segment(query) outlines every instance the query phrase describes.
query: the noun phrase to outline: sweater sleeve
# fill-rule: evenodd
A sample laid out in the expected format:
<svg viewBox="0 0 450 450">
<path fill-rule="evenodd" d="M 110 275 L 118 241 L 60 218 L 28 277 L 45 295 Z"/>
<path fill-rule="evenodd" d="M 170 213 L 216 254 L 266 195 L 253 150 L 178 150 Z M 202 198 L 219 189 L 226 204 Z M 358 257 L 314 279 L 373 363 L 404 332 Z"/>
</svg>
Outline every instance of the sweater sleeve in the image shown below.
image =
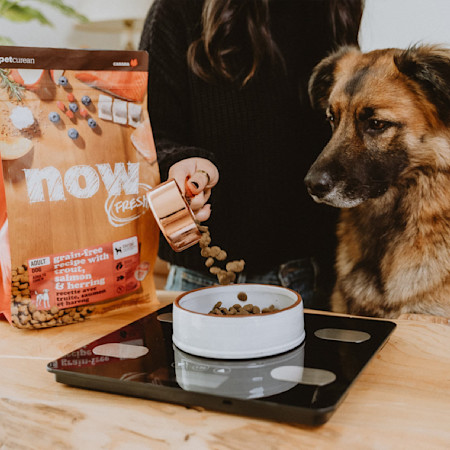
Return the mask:
<svg viewBox="0 0 450 450">
<path fill-rule="evenodd" d="M 203 157 L 214 161 L 213 153 L 194 145 L 191 131 L 189 97 L 188 93 L 189 73 L 186 57 L 187 51 L 190 41 L 189 28 L 185 20 L 186 15 L 182 10 L 184 2 L 179 0 L 155 0 L 146 19 L 140 42 L 140 49 L 149 52 L 148 108 L 158 157 L 161 181 L 167 180 L 169 168 L 175 163 L 189 157 Z"/>
</svg>

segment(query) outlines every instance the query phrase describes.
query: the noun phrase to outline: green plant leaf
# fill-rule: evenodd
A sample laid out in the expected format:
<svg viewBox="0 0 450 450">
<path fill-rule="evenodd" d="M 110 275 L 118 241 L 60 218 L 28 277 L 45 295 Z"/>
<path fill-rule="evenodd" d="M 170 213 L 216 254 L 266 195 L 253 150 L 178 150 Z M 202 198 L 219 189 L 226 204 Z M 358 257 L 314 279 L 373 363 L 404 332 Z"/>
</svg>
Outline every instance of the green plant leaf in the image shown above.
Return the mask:
<svg viewBox="0 0 450 450">
<path fill-rule="evenodd" d="M 53 25 L 39 10 L 28 6 L 22 6 L 16 3 L 17 4 L 11 4 L 6 8 L 2 9 L 2 17 L 11 21 L 16 22 L 27 22 L 32 20 L 36 20 L 45 25 Z"/>
<path fill-rule="evenodd" d="M 85 23 L 89 21 L 87 17 L 79 13 L 73 8 L 65 4 L 63 0 L 33 0 L 40 3 L 47 4 L 60 11 L 65 15 L 69 17 L 75 18 L 80 21 Z"/>
<path fill-rule="evenodd" d="M 79 13 L 73 8 L 65 4 L 63 0 L 0 0 L 0 17 L 15 22 L 28 22 L 34 20 L 36 20 L 43 25 L 53 26 L 53 25 L 42 12 L 35 8 L 23 4 L 27 2 L 29 3 L 33 1 L 39 3 L 48 5 L 58 10 L 66 16 L 76 19 L 81 22 L 88 22 L 89 20 L 83 15 Z M 0 45 L 14 45 L 14 41 L 9 38 L 4 36 L 0 36 Z"/>
<path fill-rule="evenodd" d="M 0 69 L 0 88 L 4 89 L 8 92 L 9 98 L 15 101 L 20 102 L 22 101 L 25 88 L 9 78 L 10 73 L 10 69 Z"/>
<path fill-rule="evenodd" d="M 0 45 L 14 45 L 14 41 L 11 39 L 5 36 L 0 36 Z"/>
</svg>

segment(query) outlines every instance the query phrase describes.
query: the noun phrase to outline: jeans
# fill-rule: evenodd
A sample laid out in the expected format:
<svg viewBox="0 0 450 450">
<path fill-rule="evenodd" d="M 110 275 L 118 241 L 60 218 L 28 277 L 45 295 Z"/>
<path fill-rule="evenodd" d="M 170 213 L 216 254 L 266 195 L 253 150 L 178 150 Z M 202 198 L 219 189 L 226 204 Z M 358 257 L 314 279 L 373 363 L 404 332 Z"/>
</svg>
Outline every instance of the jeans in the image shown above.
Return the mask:
<svg viewBox="0 0 450 450">
<path fill-rule="evenodd" d="M 276 285 L 286 287 L 300 293 L 305 307 L 315 309 L 329 309 L 328 302 L 328 295 L 324 294 L 321 289 L 317 289 L 316 282 L 318 268 L 312 258 L 304 258 L 296 260 L 290 261 L 264 274 L 248 276 L 245 272 L 237 274 L 236 283 L 252 283 Z M 187 291 L 217 284 L 218 282 L 216 277 L 210 276 L 179 266 L 171 265 L 168 276 L 165 288 L 166 290 L 181 291 Z"/>
</svg>

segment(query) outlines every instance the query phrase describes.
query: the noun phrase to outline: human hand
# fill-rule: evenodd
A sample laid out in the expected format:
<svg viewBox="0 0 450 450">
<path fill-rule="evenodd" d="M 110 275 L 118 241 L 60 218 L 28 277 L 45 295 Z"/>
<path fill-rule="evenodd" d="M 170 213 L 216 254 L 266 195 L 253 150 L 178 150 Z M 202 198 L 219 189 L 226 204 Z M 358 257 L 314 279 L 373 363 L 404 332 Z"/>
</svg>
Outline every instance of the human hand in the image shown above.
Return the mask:
<svg viewBox="0 0 450 450">
<path fill-rule="evenodd" d="M 211 195 L 211 188 L 215 186 L 219 179 L 219 174 L 215 165 L 205 158 L 193 157 L 179 161 L 170 167 L 168 177 L 175 179 L 182 193 L 188 201 L 196 219 L 201 222 L 206 220 L 210 217 L 211 211 L 211 205 L 206 203 Z"/>
</svg>

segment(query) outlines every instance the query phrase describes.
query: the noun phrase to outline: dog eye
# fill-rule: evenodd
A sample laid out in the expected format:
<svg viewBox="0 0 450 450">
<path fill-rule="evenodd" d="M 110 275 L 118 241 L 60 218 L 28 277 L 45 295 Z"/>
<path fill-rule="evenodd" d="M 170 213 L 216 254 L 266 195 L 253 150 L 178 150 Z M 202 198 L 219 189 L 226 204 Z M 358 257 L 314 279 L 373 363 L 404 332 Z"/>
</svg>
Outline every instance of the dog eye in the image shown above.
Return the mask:
<svg viewBox="0 0 450 450">
<path fill-rule="evenodd" d="M 372 119 L 368 121 L 368 131 L 373 131 L 378 132 L 383 131 L 390 127 L 391 123 L 390 122 L 374 119 Z"/>
</svg>

